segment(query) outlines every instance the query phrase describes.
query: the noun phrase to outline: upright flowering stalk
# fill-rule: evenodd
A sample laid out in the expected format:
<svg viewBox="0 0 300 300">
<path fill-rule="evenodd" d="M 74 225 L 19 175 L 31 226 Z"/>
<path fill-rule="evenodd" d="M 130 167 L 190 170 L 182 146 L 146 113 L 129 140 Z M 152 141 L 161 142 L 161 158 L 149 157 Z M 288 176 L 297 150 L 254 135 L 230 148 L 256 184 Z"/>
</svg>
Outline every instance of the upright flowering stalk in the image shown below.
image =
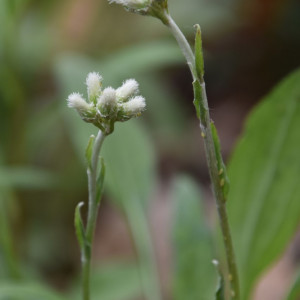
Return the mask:
<svg viewBox="0 0 300 300">
<path fill-rule="evenodd" d="M 114 131 L 114 124 L 118 121 L 123 122 L 140 115 L 144 111 L 146 106 L 145 99 L 139 95 L 139 87 L 137 82 L 133 79 L 126 80 L 120 88 L 116 89 L 109 87 L 102 90 L 102 78 L 96 71 L 88 74 L 86 80 L 88 100 L 85 100 L 81 94 L 77 93 L 70 94 L 67 100 L 69 107 L 74 108 L 85 122 L 91 123 L 100 129 L 96 137 L 91 135 L 86 151 L 89 199 L 88 204 L 88 213 L 86 226 L 84 226 L 79 209 L 85 204 L 82 202 L 77 205 L 75 212 L 75 228 L 81 252 L 82 272 L 83 300 L 90 300 L 90 274 L 93 239 L 96 223 L 98 210 L 102 194 L 105 171 L 104 162 L 102 158 L 100 168 L 98 165 L 100 151 L 104 138 Z"/>
<path fill-rule="evenodd" d="M 200 25 L 195 25 L 196 32 L 195 51 L 193 51 L 183 34 L 168 12 L 168 0 L 111 0 L 110 2 L 121 4 L 127 9 L 132 12 L 145 15 L 153 16 L 159 19 L 168 27 L 175 38 L 189 66 L 193 79 L 194 101 L 197 116 L 200 122 L 201 135 L 204 141 L 207 162 L 215 198 L 222 231 L 226 254 L 228 268 L 228 272 L 225 277 L 230 284 L 230 298 L 239 300 L 239 280 L 230 230 L 227 215 L 226 207 L 227 195 L 229 187 L 229 182 L 226 173 L 226 168 L 222 158 L 218 134 L 213 122 L 210 117 L 206 93 L 204 78 L 204 66 Z"/>
</svg>

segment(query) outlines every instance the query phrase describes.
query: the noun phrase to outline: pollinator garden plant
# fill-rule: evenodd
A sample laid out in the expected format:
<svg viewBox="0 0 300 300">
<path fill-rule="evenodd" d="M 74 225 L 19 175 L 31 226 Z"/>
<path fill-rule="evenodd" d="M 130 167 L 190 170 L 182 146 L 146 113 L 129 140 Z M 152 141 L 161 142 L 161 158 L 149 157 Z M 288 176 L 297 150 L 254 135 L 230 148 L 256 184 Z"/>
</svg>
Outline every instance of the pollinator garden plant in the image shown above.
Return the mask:
<svg viewBox="0 0 300 300">
<path fill-rule="evenodd" d="M 123 122 L 140 115 L 145 108 L 145 99 L 138 95 L 138 83 L 133 79 L 126 80 L 123 85 L 116 90 L 111 87 L 107 87 L 102 92 L 102 78 L 96 71 L 88 74 L 86 81 L 88 96 L 88 102 L 78 93 L 73 93 L 68 96 L 68 106 L 75 109 L 83 120 L 96 126 L 99 130 L 96 139 L 93 134 L 89 140 L 86 152 L 89 197 L 87 223 L 85 228 L 80 213 L 80 209 L 84 204 L 83 202 L 79 203 L 75 212 L 75 227 L 81 252 L 82 272 L 82 280 L 83 300 L 90 300 L 90 284 L 91 262 L 93 239 L 102 192 L 105 172 L 105 167 L 103 159 L 101 159 L 101 165 L 99 169 L 98 164 L 101 147 L 105 137 L 113 133 L 114 129 L 114 124 L 118 121 Z"/>
</svg>

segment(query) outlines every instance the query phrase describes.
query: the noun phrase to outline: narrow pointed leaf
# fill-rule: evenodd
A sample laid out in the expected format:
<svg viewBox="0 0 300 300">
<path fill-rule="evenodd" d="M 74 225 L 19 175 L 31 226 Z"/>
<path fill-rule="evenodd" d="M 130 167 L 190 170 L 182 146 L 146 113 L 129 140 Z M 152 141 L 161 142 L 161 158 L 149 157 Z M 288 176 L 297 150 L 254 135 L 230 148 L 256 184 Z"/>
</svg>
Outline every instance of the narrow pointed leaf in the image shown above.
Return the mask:
<svg viewBox="0 0 300 300">
<path fill-rule="evenodd" d="M 87 161 L 88 167 L 89 168 L 91 168 L 91 162 L 93 150 L 94 140 L 95 142 L 95 136 L 93 135 L 91 135 L 86 148 L 85 156 Z"/>
<path fill-rule="evenodd" d="M 203 90 L 201 85 L 199 81 L 197 80 L 195 80 L 194 82 L 193 80 L 194 98 L 193 103 L 195 107 L 197 116 L 200 121 L 201 119 L 201 123 L 205 118 L 205 111 L 207 110 L 205 106 L 203 104 Z"/>
<path fill-rule="evenodd" d="M 103 191 L 104 182 L 105 172 L 105 165 L 104 160 L 101 156 L 100 161 L 100 172 L 97 178 L 97 188 L 96 199 L 98 205 L 100 203 Z"/>
<path fill-rule="evenodd" d="M 300 271 L 297 275 L 296 279 L 291 288 L 286 298 L 284 299 L 289 300 L 299 300 L 300 298 Z"/>
<path fill-rule="evenodd" d="M 221 152 L 221 148 L 219 139 L 218 135 L 217 130 L 213 122 L 211 122 L 211 127 L 214 144 L 215 152 L 217 160 L 218 167 L 219 173 L 219 178 L 220 184 L 222 188 L 223 194 L 225 199 L 227 199 L 227 195 L 229 190 L 229 184 L 230 186 L 228 175 L 227 177 L 227 172 L 225 164 L 224 164 Z"/>
<path fill-rule="evenodd" d="M 203 56 L 202 41 L 201 30 L 199 25 L 197 23 L 195 26 L 196 30 L 195 47 L 195 62 L 196 72 L 199 79 L 202 79 L 204 75 L 204 61 Z"/>
<path fill-rule="evenodd" d="M 213 263 L 215 266 L 218 273 L 219 281 L 215 297 L 215 300 L 225 300 L 225 283 L 224 278 L 222 274 L 219 266 L 219 262 L 214 260 Z"/>
<path fill-rule="evenodd" d="M 76 206 L 75 213 L 75 219 L 74 221 L 76 233 L 79 244 L 81 251 L 82 254 L 85 253 L 86 240 L 85 231 L 82 219 L 80 210 L 81 208 L 84 204 L 85 203 L 81 202 Z"/>
</svg>

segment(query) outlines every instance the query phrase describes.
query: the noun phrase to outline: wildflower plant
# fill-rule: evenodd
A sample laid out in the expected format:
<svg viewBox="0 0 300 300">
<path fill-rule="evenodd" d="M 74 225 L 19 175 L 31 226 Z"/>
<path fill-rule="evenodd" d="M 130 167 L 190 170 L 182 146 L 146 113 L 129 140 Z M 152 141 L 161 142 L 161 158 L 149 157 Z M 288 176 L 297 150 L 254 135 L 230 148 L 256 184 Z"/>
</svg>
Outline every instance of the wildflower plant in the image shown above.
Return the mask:
<svg viewBox="0 0 300 300">
<path fill-rule="evenodd" d="M 229 283 L 230 299 L 240 299 L 239 285 L 239 281 L 230 228 L 229 226 L 226 207 L 227 196 L 229 188 L 229 181 L 227 175 L 226 168 L 222 158 L 219 139 L 216 127 L 210 117 L 206 92 L 204 77 L 204 63 L 202 45 L 202 40 L 200 26 L 196 24 L 195 46 L 193 51 L 186 38 L 169 13 L 167 0 L 111 0 L 110 3 L 115 3 L 123 5 L 126 9 L 134 13 L 151 16 L 158 18 L 162 23 L 168 27 L 176 40 L 187 62 L 193 78 L 194 104 L 196 110 L 196 114 L 200 122 L 201 135 L 204 141 L 207 162 L 218 212 L 225 248 L 228 270 L 224 277 L 225 281 Z M 224 287 L 220 287 L 218 294 L 222 292 Z"/>
<path fill-rule="evenodd" d="M 99 130 L 97 136 L 91 135 L 86 151 L 89 197 L 87 222 L 85 227 L 82 220 L 80 210 L 84 203 L 82 202 L 77 205 L 75 212 L 75 228 L 81 252 L 83 299 L 90 300 L 90 278 L 91 260 L 93 239 L 96 223 L 103 187 L 105 172 L 105 166 L 102 157 L 100 167 L 98 167 L 99 157 L 102 144 L 105 137 L 114 131 L 114 124 L 118 121 L 123 122 L 135 117 L 140 116 L 145 109 L 146 105 L 145 98 L 139 95 L 139 84 L 133 79 L 129 79 L 124 82 L 122 86 L 116 89 L 109 87 L 102 89 L 102 78 L 97 72 L 90 72 L 86 79 L 88 100 L 85 100 L 81 94 L 77 93 L 71 93 L 67 99 L 68 106 L 75 109 L 84 121 L 95 125 Z"/>
</svg>

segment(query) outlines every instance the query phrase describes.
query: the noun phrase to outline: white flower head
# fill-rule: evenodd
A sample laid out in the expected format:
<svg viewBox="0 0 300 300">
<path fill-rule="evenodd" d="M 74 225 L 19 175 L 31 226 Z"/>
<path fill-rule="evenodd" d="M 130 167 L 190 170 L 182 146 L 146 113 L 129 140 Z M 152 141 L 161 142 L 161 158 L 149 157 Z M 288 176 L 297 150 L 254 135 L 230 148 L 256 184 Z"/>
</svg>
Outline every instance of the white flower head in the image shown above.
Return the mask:
<svg viewBox="0 0 300 300">
<path fill-rule="evenodd" d="M 106 135 L 111 134 L 114 130 L 114 124 L 118 121 L 123 122 L 135 117 L 140 116 L 143 110 L 145 110 L 146 105 L 144 97 L 138 95 L 139 91 L 139 85 L 135 79 L 129 79 L 124 82 L 122 86 L 117 89 L 111 87 L 107 87 L 102 92 L 101 87 L 102 78 L 97 72 L 92 72 L 87 75 L 86 81 L 89 98 L 87 102 L 80 93 L 71 93 L 67 99 L 68 106 L 75 109 L 83 120 L 88 123 L 91 123 L 97 127 Z"/>
<path fill-rule="evenodd" d="M 97 102 L 97 106 L 102 114 L 105 115 L 107 115 L 116 110 L 117 104 L 116 95 L 116 91 L 112 87 L 108 87 L 104 89 L 101 95 L 98 99 Z"/>
<path fill-rule="evenodd" d="M 131 117 L 133 116 L 137 116 L 139 115 L 145 110 L 146 106 L 145 98 L 141 96 L 136 96 L 128 101 L 128 102 L 123 103 L 122 106 L 123 109 L 126 114 Z"/>
<path fill-rule="evenodd" d="M 120 4 L 124 6 L 129 8 L 130 9 L 138 10 L 139 9 L 144 9 L 150 6 L 152 2 L 152 0 L 110 0 L 109 3 L 113 3 Z"/>
<path fill-rule="evenodd" d="M 87 75 L 86 82 L 88 92 L 88 96 L 90 101 L 95 102 L 97 97 L 99 96 L 101 92 L 102 80 L 102 76 L 98 75 L 100 74 L 96 72 L 91 72 Z"/>
<path fill-rule="evenodd" d="M 69 107 L 73 108 L 80 112 L 88 111 L 90 109 L 90 105 L 85 101 L 81 94 L 77 93 L 73 93 L 69 95 L 67 99 L 68 104 L 68 108 Z"/>
<path fill-rule="evenodd" d="M 122 86 L 117 89 L 116 92 L 117 99 L 120 101 L 125 101 L 129 98 L 135 95 L 139 92 L 139 86 L 138 82 L 134 79 L 129 79 L 125 81 Z"/>
</svg>

